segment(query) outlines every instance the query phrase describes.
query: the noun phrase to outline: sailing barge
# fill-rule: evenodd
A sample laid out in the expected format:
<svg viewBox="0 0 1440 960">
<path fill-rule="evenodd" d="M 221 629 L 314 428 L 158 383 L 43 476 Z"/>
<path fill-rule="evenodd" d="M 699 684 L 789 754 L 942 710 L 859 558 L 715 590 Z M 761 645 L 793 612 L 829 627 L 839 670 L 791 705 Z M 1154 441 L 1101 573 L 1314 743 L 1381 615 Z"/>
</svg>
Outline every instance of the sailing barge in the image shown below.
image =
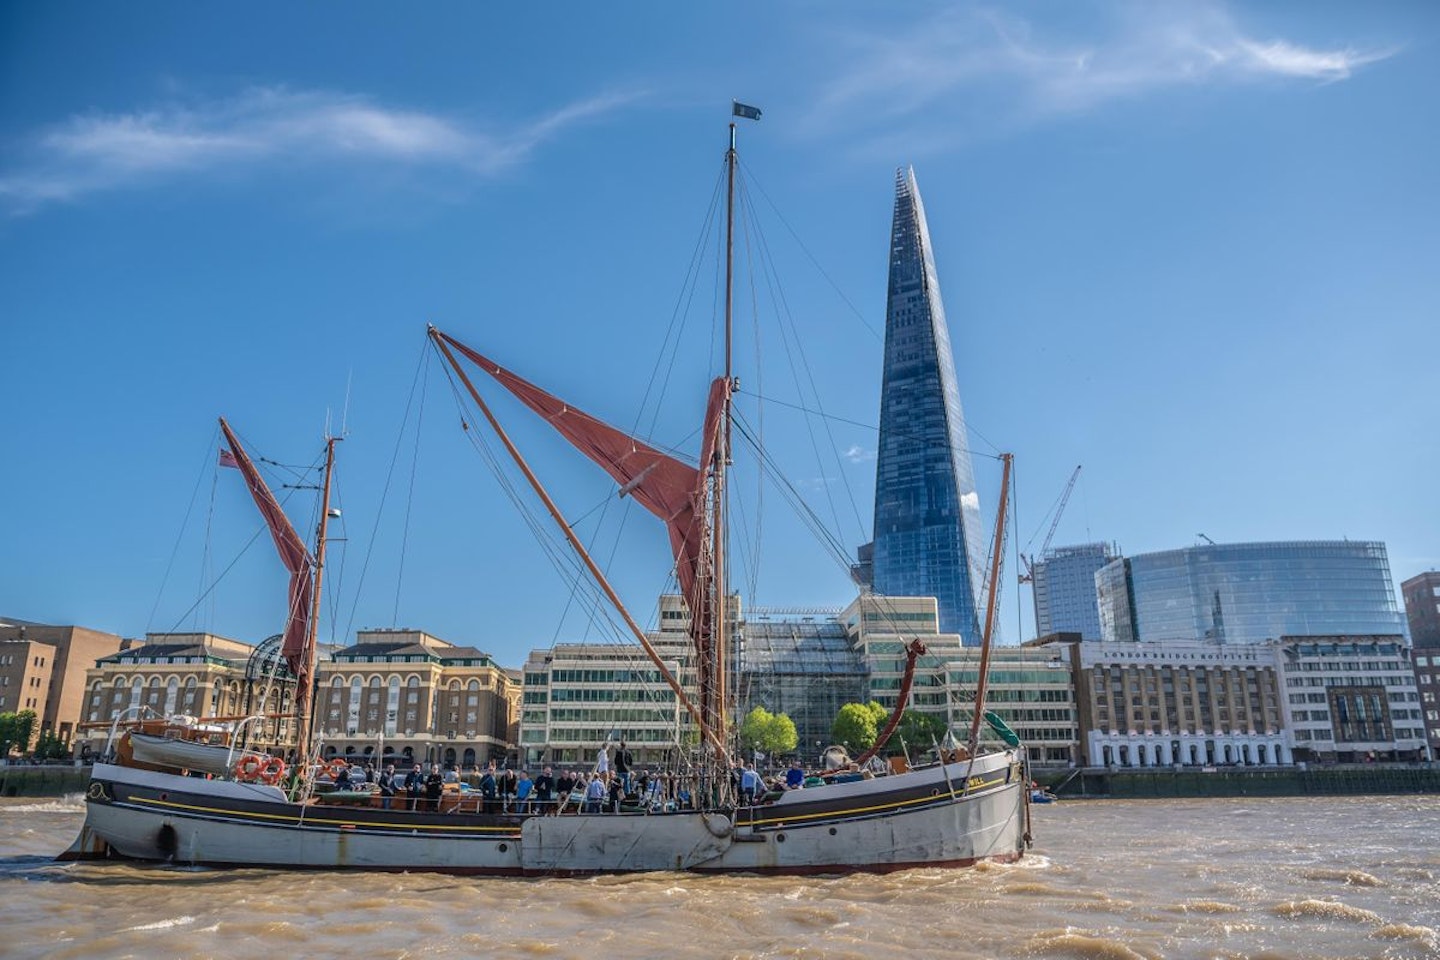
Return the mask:
<svg viewBox="0 0 1440 960">
<path fill-rule="evenodd" d="M 700 758 L 689 805 L 622 813 L 488 812 L 451 803 L 417 810 L 358 805 L 313 790 L 321 766 L 308 763 L 306 737 L 291 775 L 257 777 L 253 761 L 223 777 L 201 778 L 164 765 L 97 762 L 87 791 L 85 824 L 65 859 L 118 858 L 216 866 L 434 871 L 486 875 L 542 876 L 664 870 L 804 874 L 970 865 L 982 860 L 1011 861 L 1021 858 L 1029 841 L 1028 776 L 1019 742 L 982 753 L 979 741 L 1000 549 L 994 549 L 980 678 L 968 748 L 941 753 L 944 760 L 899 772 L 783 792 L 768 802 L 745 801 L 732 783 L 734 735 L 725 661 L 736 626 L 726 617 L 725 488 L 734 379 L 727 346 L 724 372 L 709 385 L 698 466 L 683 462 L 579 410 L 500 366 L 449 335 L 431 327 L 428 333 L 588 571 L 653 662 L 700 733 Z M 686 690 L 655 651 L 476 389 L 470 371 L 483 371 L 553 426 L 667 527 L 679 586 L 692 615 L 690 629 L 698 667 L 698 690 Z M 315 628 L 328 510 L 324 506 L 313 559 L 227 428 L 226 436 L 292 576 L 284 652 L 299 681 L 295 706 L 302 732 L 315 653 Z M 731 122 L 728 172 L 726 338 L 731 326 L 735 125 Z M 891 729 L 899 722 L 919 648 L 914 644 Z M 996 545 L 1002 542 L 1010 460 L 1004 458 L 1006 474 L 996 524 Z M 333 439 L 327 449 L 326 495 L 333 456 Z"/>
</svg>

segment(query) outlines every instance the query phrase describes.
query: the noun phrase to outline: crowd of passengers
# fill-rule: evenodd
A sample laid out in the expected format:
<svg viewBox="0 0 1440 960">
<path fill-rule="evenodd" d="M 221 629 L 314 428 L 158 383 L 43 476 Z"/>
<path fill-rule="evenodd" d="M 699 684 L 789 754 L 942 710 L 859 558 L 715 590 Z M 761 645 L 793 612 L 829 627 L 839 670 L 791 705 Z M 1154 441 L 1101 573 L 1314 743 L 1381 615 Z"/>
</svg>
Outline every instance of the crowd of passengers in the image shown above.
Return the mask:
<svg viewBox="0 0 1440 960">
<path fill-rule="evenodd" d="M 333 780 L 335 791 L 378 791 L 381 808 L 439 812 L 456 806 L 442 803 L 448 783 L 453 791 L 461 781 L 469 788 L 463 795 L 463 809 L 493 814 L 541 815 L 618 813 L 622 811 L 665 812 L 692 808 L 696 785 L 693 777 L 653 768 L 639 769 L 623 741 L 612 752 L 602 745 L 592 770 L 546 766 L 533 778 L 528 771 L 499 767 L 493 760 L 484 768 L 474 767 L 464 776 L 431 763 L 427 773 L 418 762 L 408 771 L 398 772 L 392 763 L 379 770 L 368 761 L 363 768 L 343 766 Z M 741 807 L 770 802 L 787 791 L 823 785 L 821 777 L 808 775 L 797 759 L 781 774 L 762 776 L 749 762 L 737 762 L 732 771 L 732 787 Z"/>
</svg>

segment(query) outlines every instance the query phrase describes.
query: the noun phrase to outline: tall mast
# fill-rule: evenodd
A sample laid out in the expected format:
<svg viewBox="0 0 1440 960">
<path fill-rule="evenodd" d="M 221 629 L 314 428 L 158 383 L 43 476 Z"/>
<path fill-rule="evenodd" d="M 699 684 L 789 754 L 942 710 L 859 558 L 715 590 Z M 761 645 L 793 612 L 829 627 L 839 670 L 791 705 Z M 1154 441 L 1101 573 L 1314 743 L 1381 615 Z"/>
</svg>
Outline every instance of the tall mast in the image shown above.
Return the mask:
<svg viewBox="0 0 1440 960">
<path fill-rule="evenodd" d="M 1006 453 L 1000 455 L 1003 464 L 1002 485 L 997 512 L 992 551 L 991 566 L 985 623 L 983 632 L 973 717 L 968 741 L 969 755 L 974 756 L 978 744 L 979 730 L 984 711 L 988 684 L 988 670 L 996 615 L 1000 565 L 1003 556 L 1005 525 L 1013 455 Z"/>
<path fill-rule="evenodd" d="M 712 493 L 712 559 L 714 579 L 713 600 L 714 694 L 713 721 L 721 743 L 728 743 L 728 702 L 727 679 L 729 645 L 728 596 L 725 557 L 725 474 L 727 464 L 731 462 L 731 425 L 730 394 L 733 389 L 732 346 L 733 342 L 734 191 L 736 163 L 736 123 L 732 120 L 729 125 L 729 147 L 726 154 L 727 182 L 725 314 L 725 377 L 728 387 L 721 417 L 722 439 L 715 447 Z"/>
<path fill-rule="evenodd" d="M 314 681 L 318 636 L 318 622 L 320 610 L 322 578 L 325 561 L 335 443 L 341 438 L 327 437 L 326 460 L 322 490 L 322 501 L 316 541 L 315 566 L 312 606 L 304 652 L 308 666 L 306 683 L 297 685 L 296 694 L 296 716 L 298 733 L 297 764 L 302 771 L 308 768 L 310 743 L 313 715 L 309 710 L 310 686 Z"/>
</svg>

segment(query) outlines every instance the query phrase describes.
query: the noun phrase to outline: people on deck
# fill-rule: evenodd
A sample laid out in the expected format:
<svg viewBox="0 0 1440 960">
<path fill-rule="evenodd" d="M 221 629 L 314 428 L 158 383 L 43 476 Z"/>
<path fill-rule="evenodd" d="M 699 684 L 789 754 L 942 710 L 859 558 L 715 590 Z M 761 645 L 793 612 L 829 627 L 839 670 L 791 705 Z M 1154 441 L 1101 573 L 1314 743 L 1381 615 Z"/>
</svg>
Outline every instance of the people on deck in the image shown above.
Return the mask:
<svg viewBox="0 0 1440 960">
<path fill-rule="evenodd" d="M 620 740 L 613 759 L 615 773 L 621 782 L 624 793 L 629 793 L 631 789 L 631 774 L 634 761 L 633 756 L 627 748 L 625 741 Z"/>
<path fill-rule="evenodd" d="M 606 797 L 606 787 L 604 779 L 597 773 L 587 784 L 585 792 L 585 803 L 583 809 L 585 813 L 599 813 Z"/>
<path fill-rule="evenodd" d="M 534 785 L 527 772 L 523 770 L 519 772 L 515 790 L 515 812 L 522 814 L 528 813 L 530 808 L 530 800 Z"/>
<path fill-rule="evenodd" d="M 397 791 L 394 766 L 392 764 L 386 766 L 383 772 L 379 775 L 378 782 L 382 809 L 388 810 L 392 808 L 392 803 Z"/>
<path fill-rule="evenodd" d="M 432 764 L 430 772 L 425 781 L 426 808 L 432 812 L 439 812 L 440 806 L 440 801 L 444 788 L 444 779 L 439 764 Z"/>
<path fill-rule="evenodd" d="M 745 762 L 742 768 L 740 776 L 739 793 L 743 805 L 753 805 L 757 794 L 762 786 L 761 778 L 749 762 Z"/>
<path fill-rule="evenodd" d="M 800 789 L 804 786 L 805 773 L 798 759 L 792 761 L 786 773 L 785 780 L 786 789 Z"/>
<path fill-rule="evenodd" d="M 534 797 L 539 813 L 546 814 L 554 812 L 554 797 L 555 783 L 551 766 L 544 766 L 540 776 L 534 780 Z"/>
<path fill-rule="evenodd" d="M 480 780 L 480 791 L 483 803 L 483 812 L 488 814 L 496 812 L 497 805 L 498 787 L 493 760 L 488 766 Z"/>
<path fill-rule="evenodd" d="M 404 786 L 407 796 L 408 808 L 413 811 L 419 809 L 421 798 L 424 792 L 425 779 L 420 764 L 416 763 L 410 772 L 405 776 Z"/>
<path fill-rule="evenodd" d="M 336 791 L 349 791 L 352 786 L 350 770 L 348 765 L 341 768 L 334 778 L 334 786 Z"/>
<path fill-rule="evenodd" d="M 604 780 L 608 781 L 610 774 L 610 762 L 606 745 L 602 744 L 598 752 L 595 767 L 595 773 Z"/>
</svg>

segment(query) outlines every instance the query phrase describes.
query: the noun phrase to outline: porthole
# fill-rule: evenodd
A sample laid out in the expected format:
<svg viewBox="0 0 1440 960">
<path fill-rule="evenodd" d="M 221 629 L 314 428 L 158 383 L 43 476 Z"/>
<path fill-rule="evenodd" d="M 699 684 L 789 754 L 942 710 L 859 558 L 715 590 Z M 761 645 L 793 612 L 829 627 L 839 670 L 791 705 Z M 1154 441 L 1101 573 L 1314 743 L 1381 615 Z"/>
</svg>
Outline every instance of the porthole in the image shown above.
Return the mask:
<svg viewBox="0 0 1440 960">
<path fill-rule="evenodd" d="M 786 839 L 786 835 L 782 832 L 776 834 L 776 839 L 775 837 L 777 843 L 783 843 Z"/>
<path fill-rule="evenodd" d="M 829 828 L 829 835 L 833 836 L 837 835 L 837 829 L 833 826 Z"/>
<path fill-rule="evenodd" d="M 503 853 L 508 852 L 508 844 L 502 842 L 498 844 L 497 848 L 498 852 Z"/>
</svg>

